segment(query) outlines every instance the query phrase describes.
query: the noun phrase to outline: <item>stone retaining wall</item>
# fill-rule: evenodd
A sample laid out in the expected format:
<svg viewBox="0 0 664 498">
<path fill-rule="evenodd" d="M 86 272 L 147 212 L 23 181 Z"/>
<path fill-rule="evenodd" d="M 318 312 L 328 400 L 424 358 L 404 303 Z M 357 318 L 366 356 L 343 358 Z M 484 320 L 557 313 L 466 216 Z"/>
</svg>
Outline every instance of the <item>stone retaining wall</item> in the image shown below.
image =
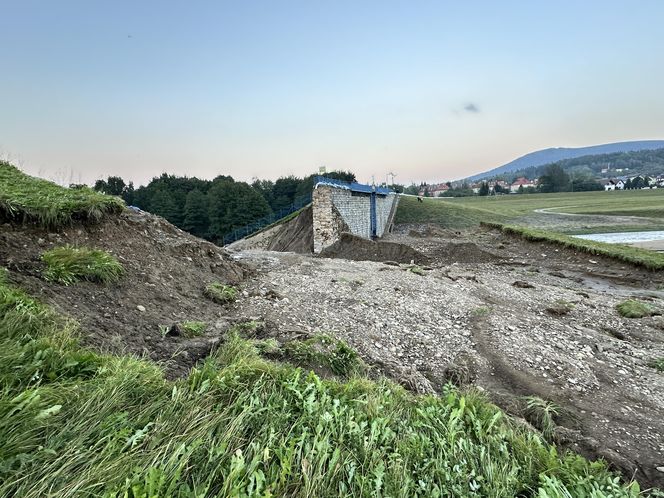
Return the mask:
<svg viewBox="0 0 664 498">
<path fill-rule="evenodd" d="M 367 239 L 371 239 L 371 219 L 370 214 L 371 194 L 360 193 L 327 185 L 319 185 L 314 189 L 312 198 L 313 210 L 314 253 L 318 253 L 338 240 L 342 232 L 348 232 Z M 395 212 L 398 198 L 396 194 L 376 195 L 376 233 L 379 238 L 389 229 Z"/>
</svg>

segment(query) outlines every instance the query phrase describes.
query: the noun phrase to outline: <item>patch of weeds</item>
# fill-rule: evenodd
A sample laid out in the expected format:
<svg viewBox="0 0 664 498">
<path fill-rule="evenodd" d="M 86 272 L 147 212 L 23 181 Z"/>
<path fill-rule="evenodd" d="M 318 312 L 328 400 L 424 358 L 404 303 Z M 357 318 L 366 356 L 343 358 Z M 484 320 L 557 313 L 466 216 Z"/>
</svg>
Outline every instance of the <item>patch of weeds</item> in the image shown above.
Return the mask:
<svg viewBox="0 0 664 498">
<path fill-rule="evenodd" d="M 653 308 L 645 303 L 639 301 L 633 300 L 626 300 L 616 305 L 616 309 L 621 316 L 628 318 L 642 318 L 648 316 L 652 316 L 654 312 Z"/>
<path fill-rule="evenodd" d="M 649 366 L 655 369 L 660 372 L 664 372 L 664 357 L 660 358 L 655 359 L 648 363 L 648 367 Z"/>
<path fill-rule="evenodd" d="M 160 334 L 162 338 L 166 337 L 169 333 L 171 329 L 172 328 L 166 325 L 160 325 L 158 326 Z"/>
<path fill-rule="evenodd" d="M 471 315 L 475 317 L 482 317 L 487 315 L 491 312 L 491 308 L 487 306 L 481 306 L 476 308 L 471 311 Z"/>
<path fill-rule="evenodd" d="M 276 339 L 272 338 L 268 339 L 262 340 L 257 340 L 252 343 L 260 355 L 276 356 L 282 353 L 280 344 Z"/>
<path fill-rule="evenodd" d="M 554 302 L 555 303 L 546 308 L 546 311 L 553 315 L 563 316 L 568 314 L 574 309 L 574 305 L 567 301 L 561 299 Z"/>
<path fill-rule="evenodd" d="M 235 287 L 229 285 L 225 285 L 218 282 L 214 282 L 206 286 L 204 290 L 204 296 L 216 303 L 221 304 L 233 302 L 237 299 L 238 291 Z"/>
<path fill-rule="evenodd" d="M 543 436 L 547 441 L 551 441 L 556 425 L 554 418 L 560 414 L 561 407 L 553 402 L 545 400 L 537 396 L 529 396 L 524 398 L 526 404 L 526 408 L 524 414 L 529 422 L 541 431 Z"/>
<path fill-rule="evenodd" d="M 110 283 L 117 282 L 124 273 L 124 269 L 115 257 L 105 251 L 83 247 L 64 246 L 52 249 L 43 253 L 42 260 L 46 263 L 47 267 L 43 274 L 46 280 L 63 284 L 69 285 L 81 280 L 103 283 Z"/>
<path fill-rule="evenodd" d="M 420 276 L 425 276 L 426 274 L 425 269 L 420 266 L 415 264 L 412 264 L 401 267 L 406 271 L 413 273 Z"/>
<path fill-rule="evenodd" d="M 185 337 L 195 337 L 203 335 L 203 334 L 207 328 L 207 324 L 205 322 L 197 321 L 186 321 L 179 324 L 181 328 Z"/>
<path fill-rule="evenodd" d="M 159 330 L 162 337 L 163 338 L 167 336 L 177 336 L 189 338 L 197 337 L 203 335 L 208 326 L 205 322 L 197 321 L 185 321 L 183 322 L 174 324 L 171 326 L 163 325 L 159 325 Z"/>
<path fill-rule="evenodd" d="M 322 334 L 304 341 L 291 341 L 284 346 L 284 351 L 286 355 L 298 363 L 307 364 L 319 364 L 330 369 L 336 375 L 343 377 L 348 377 L 364 370 L 364 365 L 357 353 L 344 342 Z"/>
</svg>

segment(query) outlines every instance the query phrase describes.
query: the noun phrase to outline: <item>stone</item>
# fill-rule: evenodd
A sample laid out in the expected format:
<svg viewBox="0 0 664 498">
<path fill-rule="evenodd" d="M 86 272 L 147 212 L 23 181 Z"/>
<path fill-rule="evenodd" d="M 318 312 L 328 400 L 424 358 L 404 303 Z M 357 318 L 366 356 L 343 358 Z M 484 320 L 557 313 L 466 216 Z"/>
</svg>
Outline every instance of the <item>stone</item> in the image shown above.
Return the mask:
<svg viewBox="0 0 664 498">
<path fill-rule="evenodd" d="M 137 305 L 137 310 L 141 312 L 145 312 L 146 310 L 146 308 L 142 305 Z"/>
</svg>

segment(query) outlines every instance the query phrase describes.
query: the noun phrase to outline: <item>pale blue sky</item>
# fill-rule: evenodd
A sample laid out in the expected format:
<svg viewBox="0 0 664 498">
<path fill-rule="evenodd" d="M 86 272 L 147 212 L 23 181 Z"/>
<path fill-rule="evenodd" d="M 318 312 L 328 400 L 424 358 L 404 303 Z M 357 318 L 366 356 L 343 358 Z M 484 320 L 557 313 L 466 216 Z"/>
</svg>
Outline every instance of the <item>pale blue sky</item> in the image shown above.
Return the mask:
<svg viewBox="0 0 664 498">
<path fill-rule="evenodd" d="M 579 146 L 635 139 L 664 139 L 664 0 L 544 1 L 334 1 L 270 2 L 0 0 L 0 111 L 0 154 L 22 164 L 27 171 L 56 179 L 91 181 L 113 173 L 141 184 L 164 171 L 210 178 L 222 173 L 244 180 L 313 173 L 320 166 L 354 170 L 361 180 L 395 171 L 398 182 L 454 179 L 489 169 L 530 151 L 552 146 Z"/>
</svg>

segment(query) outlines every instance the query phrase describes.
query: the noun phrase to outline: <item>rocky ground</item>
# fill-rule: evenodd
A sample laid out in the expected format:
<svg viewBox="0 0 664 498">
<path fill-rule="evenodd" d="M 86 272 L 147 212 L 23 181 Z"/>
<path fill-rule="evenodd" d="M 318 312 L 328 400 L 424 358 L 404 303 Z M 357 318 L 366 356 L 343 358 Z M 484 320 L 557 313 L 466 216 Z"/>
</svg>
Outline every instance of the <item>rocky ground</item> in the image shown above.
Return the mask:
<svg viewBox="0 0 664 498">
<path fill-rule="evenodd" d="M 556 438 L 586 455 L 606 458 L 627 476 L 636 475 L 643 483 L 664 485 L 664 375 L 647 365 L 654 358 L 664 357 L 664 323 L 661 316 L 627 320 L 616 313 L 615 304 L 629 297 L 642 299 L 663 312 L 662 275 L 544 244 L 528 243 L 491 231 L 455 233 L 428 226 L 402 227 L 387 239 L 419 251 L 424 263 L 413 272 L 406 263 L 319 258 L 289 253 L 247 250 L 234 253 L 235 260 L 255 269 L 256 277 L 245 282 L 243 297 L 233 310 L 247 319 L 264 321 L 275 334 L 330 334 L 351 344 L 369 364 L 417 392 L 437 392 L 447 383 L 472 384 L 486 391 L 495 401 L 513 413 L 519 413 L 525 396 L 538 396 L 562 406 Z"/>
<path fill-rule="evenodd" d="M 543 243 L 528 243 L 487 229 L 455 233 L 432 226 L 402 226 L 381 245 L 349 237 L 327 253 L 335 258 L 241 248 L 231 253 L 182 232 L 160 218 L 148 214 L 127 212 L 96 226 L 70 228 L 51 233 L 25 226 L 0 226 L 0 266 L 7 267 L 11 281 L 80 322 L 83 343 L 97 350 L 141 354 L 165 365 L 169 376 L 185 375 L 189 368 L 213 349 L 231 324 L 248 320 L 262 321 L 272 337 L 306 337 L 322 332 L 347 341 L 377 373 L 386 375 L 419 393 L 439 392 L 446 383 L 477 386 L 514 415 L 522 414 L 523 396 L 538 396 L 562 406 L 556 438 L 590 457 L 603 456 L 630 478 L 634 475 L 644 484 L 664 487 L 664 375 L 647 365 L 652 359 L 664 357 L 664 324 L 661 316 L 638 319 L 621 318 L 614 308 L 619 301 L 633 297 L 647 301 L 658 310 L 664 310 L 664 276 L 605 259 L 579 254 Z M 119 258 L 128 273 L 118 285 L 106 286 L 84 282 L 66 287 L 43 280 L 42 251 L 63 244 L 83 245 L 107 250 Z M 218 305 L 204 299 L 203 286 L 214 281 L 240 286 L 240 299 L 232 305 Z M 164 333 L 167 328 L 186 319 L 208 323 L 204 336 L 191 338 Z"/>
</svg>

